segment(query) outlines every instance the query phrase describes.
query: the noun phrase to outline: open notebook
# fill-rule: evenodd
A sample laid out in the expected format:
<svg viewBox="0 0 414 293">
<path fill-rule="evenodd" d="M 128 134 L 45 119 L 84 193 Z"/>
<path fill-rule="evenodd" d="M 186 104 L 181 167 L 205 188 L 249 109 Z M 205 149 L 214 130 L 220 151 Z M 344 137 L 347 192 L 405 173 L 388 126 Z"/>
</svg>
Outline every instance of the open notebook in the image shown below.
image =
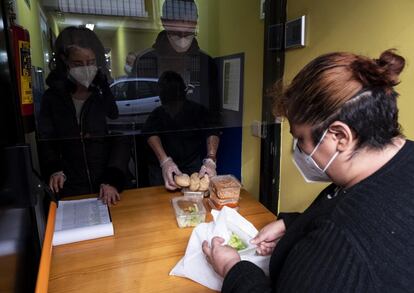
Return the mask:
<svg viewBox="0 0 414 293">
<path fill-rule="evenodd" d="M 114 235 L 113 227 L 110 216 L 108 207 L 96 198 L 90 198 L 88 199 L 63 201 L 59 201 L 59 205 L 57 211 L 55 225 L 55 230 L 53 240 L 53 246 L 69 243 L 92 239 Z"/>
</svg>

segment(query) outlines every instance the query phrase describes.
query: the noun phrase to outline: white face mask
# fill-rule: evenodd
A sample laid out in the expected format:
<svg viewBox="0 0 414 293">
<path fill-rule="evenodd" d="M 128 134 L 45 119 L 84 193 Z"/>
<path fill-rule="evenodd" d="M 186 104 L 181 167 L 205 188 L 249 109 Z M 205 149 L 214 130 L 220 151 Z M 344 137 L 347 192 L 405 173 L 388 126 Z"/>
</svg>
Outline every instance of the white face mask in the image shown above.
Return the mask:
<svg viewBox="0 0 414 293">
<path fill-rule="evenodd" d="M 176 35 L 169 35 L 168 33 L 168 38 L 172 47 L 175 48 L 173 49 L 179 53 L 181 53 L 186 52 L 190 47 L 194 38 L 194 35 L 190 35 L 185 37 L 181 37 Z"/>
<path fill-rule="evenodd" d="M 130 73 L 131 75 L 132 70 L 132 66 L 128 65 L 130 64 L 125 64 L 124 69 L 125 73 L 129 75 Z"/>
<path fill-rule="evenodd" d="M 325 168 L 321 169 L 313 159 L 312 156 L 316 151 L 321 143 L 326 134 L 328 130 L 326 130 L 323 134 L 321 138 L 318 143 L 313 150 L 309 156 L 302 151 L 301 151 L 297 145 L 297 139 L 294 140 L 294 150 L 293 161 L 296 166 L 307 183 L 322 182 L 330 182 L 332 181 L 326 173 L 326 171 L 335 159 L 339 153 L 339 151 L 335 152 L 335 153 L 329 161 L 325 167 Z"/>
<path fill-rule="evenodd" d="M 95 77 L 97 72 L 97 67 L 96 65 L 92 65 L 90 66 L 82 66 L 71 68 L 69 72 L 70 76 L 80 84 L 88 88 L 90 84 L 91 84 Z"/>
</svg>

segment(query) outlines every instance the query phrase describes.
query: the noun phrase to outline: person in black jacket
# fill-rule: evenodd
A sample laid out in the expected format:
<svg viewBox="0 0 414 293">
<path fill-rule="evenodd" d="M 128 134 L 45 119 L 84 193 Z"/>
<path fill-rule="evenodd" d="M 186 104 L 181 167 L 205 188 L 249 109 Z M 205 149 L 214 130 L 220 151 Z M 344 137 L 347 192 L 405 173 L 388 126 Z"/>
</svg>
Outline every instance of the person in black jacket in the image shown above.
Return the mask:
<svg viewBox="0 0 414 293">
<path fill-rule="evenodd" d="M 61 32 L 55 43 L 55 67 L 49 75 L 47 79 L 48 88 L 42 98 L 38 124 L 40 147 L 40 155 L 43 174 L 49 182 L 50 189 L 62 196 L 92 193 L 98 192 L 104 203 L 115 204 L 120 198 L 119 192 L 123 191 L 129 155 L 129 144 L 126 137 L 108 137 L 106 118 L 113 119 L 118 118 L 118 110 L 107 81 L 109 75 L 105 63 L 104 48 L 95 34 L 88 29 L 81 27 L 68 27 Z"/>
<path fill-rule="evenodd" d="M 269 278 L 255 264 L 241 260 L 236 250 L 222 244 L 224 240 L 218 237 L 213 238 L 212 243 L 203 242 L 203 251 L 216 272 L 225 278 L 221 292 L 412 292 L 414 285 L 414 142 L 405 139 L 400 130 L 396 99 L 398 95 L 393 88 L 400 82 L 398 77 L 406 61 L 392 50 L 386 50 L 377 60 L 354 54 L 337 52 L 323 55 L 313 60 L 301 70 L 284 92 L 276 101 L 276 112 L 287 117 L 294 140 L 294 162 L 307 182 L 334 182 L 323 190 L 307 210 L 301 214 L 279 214 L 278 220 L 265 226 L 251 242 L 257 246 L 257 253 L 271 256 Z"/>
<path fill-rule="evenodd" d="M 148 78 L 159 78 L 164 71 L 173 71 L 178 73 L 183 79 L 187 87 L 191 89 L 188 93 L 188 99 L 202 105 L 208 109 L 213 116 L 216 124 L 220 124 L 220 103 L 218 81 L 218 69 L 213 59 L 200 48 L 196 36 L 196 32 L 198 17 L 198 13 L 197 6 L 194 0 L 165 0 L 162 6 L 162 13 L 161 20 L 164 30 L 159 33 L 152 47 L 137 54 L 130 76 Z"/>
<path fill-rule="evenodd" d="M 161 22 L 164 29 L 158 35 L 152 47 L 138 53 L 134 63 L 130 77 L 151 78 L 159 78 L 164 71 L 173 71 L 179 74 L 184 81 L 185 85 L 188 89 L 187 94 L 187 99 L 203 106 L 208 110 L 210 119 L 210 126 L 217 128 L 223 126 L 223 120 L 221 114 L 218 75 L 218 70 L 213 58 L 200 48 L 196 36 L 198 17 L 198 11 L 197 6 L 194 0 L 165 0 L 162 6 L 162 11 Z M 136 136 L 138 170 L 141 174 L 138 179 L 142 181 L 144 186 L 147 185 L 145 181 L 151 181 L 151 177 L 146 180 L 145 175 L 148 171 L 147 165 L 151 169 L 152 162 L 146 160 L 150 156 L 146 149 L 146 137 Z M 135 96 L 139 92 L 138 83 L 129 83 L 128 90 L 128 96 Z"/>
<path fill-rule="evenodd" d="M 163 185 L 169 190 L 174 190 L 178 188 L 174 180 L 174 175 L 179 175 L 183 172 L 190 175 L 195 172 L 198 172 L 201 179 L 206 174 L 211 177 L 216 175 L 216 156 L 220 139 L 219 140 L 220 131 L 210 127 L 211 118 L 207 109 L 203 106 L 186 98 L 186 86 L 181 76 L 177 73 L 173 71 L 166 71 L 161 76 L 158 83 L 160 91 L 160 97 L 162 105 L 153 110 L 143 127 L 142 133 L 147 137 L 147 142 L 153 152 L 148 160 L 149 180 L 151 186 Z"/>
</svg>

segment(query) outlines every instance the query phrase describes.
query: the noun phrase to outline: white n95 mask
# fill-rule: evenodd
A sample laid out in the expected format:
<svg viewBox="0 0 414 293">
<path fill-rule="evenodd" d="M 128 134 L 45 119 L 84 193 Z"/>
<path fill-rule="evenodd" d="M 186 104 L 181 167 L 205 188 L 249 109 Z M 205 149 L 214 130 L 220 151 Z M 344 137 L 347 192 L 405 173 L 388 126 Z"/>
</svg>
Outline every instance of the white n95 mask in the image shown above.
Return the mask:
<svg viewBox="0 0 414 293">
<path fill-rule="evenodd" d="M 132 66 L 128 64 L 125 64 L 124 69 L 125 73 L 129 75 L 130 73 L 131 75 L 132 70 Z"/>
<path fill-rule="evenodd" d="M 318 143 L 313 150 L 309 156 L 298 148 L 297 143 L 297 139 L 294 139 L 294 148 L 293 161 L 295 165 L 307 183 L 322 182 L 330 182 L 332 181 L 326 173 L 326 171 L 335 159 L 339 153 L 339 151 L 335 152 L 335 153 L 324 168 L 322 170 L 313 159 L 312 156 L 316 151 L 321 143 L 326 134 L 328 130 L 326 130 L 323 134 L 321 138 Z"/>
<path fill-rule="evenodd" d="M 95 77 L 97 72 L 97 67 L 96 65 L 92 65 L 90 66 L 82 66 L 71 68 L 69 72 L 70 76 L 80 84 L 88 88 L 90 84 L 91 84 Z"/>
<path fill-rule="evenodd" d="M 188 36 L 182 37 L 175 35 L 168 35 L 169 40 L 171 45 L 174 49 L 176 51 L 179 53 L 182 53 L 187 51 L 190 47 L 194 38 L 194 35 L 190 35 Z"/>
</svg>

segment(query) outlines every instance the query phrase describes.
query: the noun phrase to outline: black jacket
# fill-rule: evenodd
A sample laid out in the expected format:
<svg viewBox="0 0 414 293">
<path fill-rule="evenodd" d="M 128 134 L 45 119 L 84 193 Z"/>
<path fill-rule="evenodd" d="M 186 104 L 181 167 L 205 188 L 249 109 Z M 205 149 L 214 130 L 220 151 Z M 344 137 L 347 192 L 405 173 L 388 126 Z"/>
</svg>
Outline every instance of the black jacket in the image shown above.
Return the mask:
<svg viewBox="0 0 414 293">
<path fill-rule="evenodd" d="M 414 285 L 414 142 L 408 140 L 403 148 L 383 167 L 367 178 L 346 190 L 342 190 L 335 196 L 335 185 L 329 185 L 303 214 L 289 215 L 279 215 L 285 222 L 287 229 L 285 234 L 277 245 L 270 260 L 270 278 L 266 277 L 261 269 L 249 262 L 243 261 L 235 265 L 226 276 L 223 285 L 222 292 L 319 292 L 341 292 L 363 293 L 374 292 L 413 292 Z"/>
<path fill-rule="evenodd" d="M 207 108 L 210 113 L 210 117 L 214 118 L 213 122 L 218 126 L 221 122 L 220 111 L 221 107 L 220 103 L 218 81 L 218 69 L 213 59 L 207 54 L 201 50 L 195 37 L 188 51 L 181 53 L 176 52 L 172 47 L 168 39 L 166 31 L 162 31 L 158 35 L 156 40 L 152 48 L 145 50 L 138 55 L 135 62 L 131 76 L 137 77 L 158 78 L 164 72 L 168 70 L 174 71 L 181 75 L 187 85 L 191 84 L 194 88 L 192 93 L 187 96 L 188 99 L 202 105 Z"/>
<path fill-rule="evenodd" d="M 67 178 L 60 195 L 72 195 L 98 192 L 100 183 L 106 183 L 116 187 L 119 192 L 123 190 L 129 155 L 129 143 L 127 137 L 114 137 L 108 136 L 106 118 L 114 119 L 118 117 L 118 109 L 105 77 L 99 71 L 90 89 L 93 93 L 85 102 L 81 111 L 80 124 L 77 120 L 75 108 L 70 93 L 74 91 L 74 84 L 65 76 L 52 72 L 47 79 L 48 88 L 42 97 L 40 113 L 38 121 L 40 155 L 42 170 L 45 180 L 49 180 L 50 175 L 58 171 L 63 171 Z"/>
</svg>

